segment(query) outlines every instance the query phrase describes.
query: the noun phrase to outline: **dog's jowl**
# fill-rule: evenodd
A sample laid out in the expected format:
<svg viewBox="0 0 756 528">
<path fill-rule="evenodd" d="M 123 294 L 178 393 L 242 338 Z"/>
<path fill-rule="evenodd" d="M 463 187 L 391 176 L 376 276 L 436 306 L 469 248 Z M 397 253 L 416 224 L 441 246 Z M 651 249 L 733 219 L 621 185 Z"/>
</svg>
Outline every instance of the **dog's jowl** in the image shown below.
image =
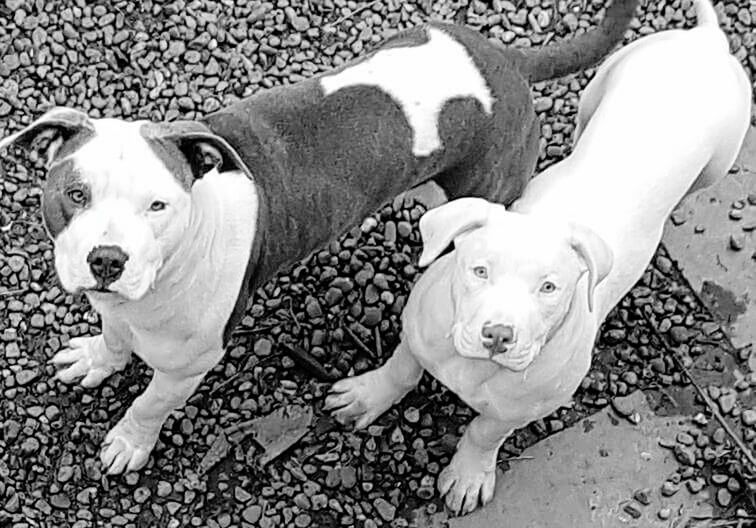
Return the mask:
<svg viewBox="0 0 756 528">
<path fill-rule="evenodd" d="M 283 265 L 296 261 L 356 223 L 403 190 L 434 179 L 451 198 L 472 195 L 507 204 L 517 199 L 536 166 L 539 124 L 533 108 L 529 83 L 571 73 L 594 64 L 620 40 L 637 0 L 615 0 L 600 26 L 565 43 L 520 50 L 493 44 L 472 29 L 437 22 L 398 33 L 363 58 L 315 78 L 259 92 L 199 120 L 158 123 L 92 118 L 71 108 L 54 108 L 0 144 L 27 147 L 41 137 L 47 137 L 48 180 L 44 187 L 43 217 L 55 245 L 55 264 L 61 283 L 70 292 L 84 292 L 102 319 L 102 335 L 76 338 L 53 358 L 61 380 L 95 387 L 137 353 L 154 371 L 152 380 L 106 437 L 101 459 L 111 474 L 137 469 L 146 463 L 166 417 L 187 400 L 209 370 L 220 362 L 230 331 L 239 320 L 253 291 L 267 281 Z"/>
</svg>

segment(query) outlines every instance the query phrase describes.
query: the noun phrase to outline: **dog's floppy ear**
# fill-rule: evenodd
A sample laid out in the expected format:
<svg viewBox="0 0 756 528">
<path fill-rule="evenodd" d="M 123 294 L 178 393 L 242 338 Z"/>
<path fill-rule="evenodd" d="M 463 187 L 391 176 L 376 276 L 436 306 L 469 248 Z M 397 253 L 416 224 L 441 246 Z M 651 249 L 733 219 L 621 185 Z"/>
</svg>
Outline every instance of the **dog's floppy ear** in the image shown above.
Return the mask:
<svg viewBox="0 0 756 528">
<path fill-rule="evenodd" d="M 486 224 L 489 212 L 490 203 L 484 199 L 468 197 L 457 199 L 428 211 L 420 218 L 419 227 L 423 243 L 423 251 L 418 264 L 422 267 L 427 266 L 440 256 L 453 240 L 460 235 L 473 229 L 481 227 Z"/>
<path fill-rule="evenodd" d="M 589 311 L 593 312 L 595 287 L 611 272 L 613 264 L 613 252 L 604 240 L 592 230 L 579 224 L 571 224 L 570 245 L 587 268 L 588 274 L 588 286 L 587 290 Z"/>
<path fill-rule="evenodd" d="M 54 107 L 19 132 L 0 140 L 0 149 L 16 144 L 28 150 L 38 139 L 47 138 L 51 140 L 48 144 L 45 155 L 49 164 L 58 149 L 64 141 L 77 134 L 84 132 L 90 134 L 94 134 L 94 127 L 87 114 L 75 109 L 64 107 Z"/>
<path fill-rule="evenodd" d="M 246 167 L 236 150 L 223 138 L 215 134 L 203 123 L 195 121 L 175 121 L 162 123 L 148 123 L 142 126 L 141 132 L 146 139 L 157 144 L 162 151 L 163 157 L 170 169 L 175 169 L 170 164 L 170 160 L 175 158 L 176 154 L 180 153 L 187 161 L 191 170 L 192 181 L 187 182 L 190 186 L 193 181 L 198 179 L 214 168 L 221 172 L 238 169 L 247 172 Z"/>
</svg>

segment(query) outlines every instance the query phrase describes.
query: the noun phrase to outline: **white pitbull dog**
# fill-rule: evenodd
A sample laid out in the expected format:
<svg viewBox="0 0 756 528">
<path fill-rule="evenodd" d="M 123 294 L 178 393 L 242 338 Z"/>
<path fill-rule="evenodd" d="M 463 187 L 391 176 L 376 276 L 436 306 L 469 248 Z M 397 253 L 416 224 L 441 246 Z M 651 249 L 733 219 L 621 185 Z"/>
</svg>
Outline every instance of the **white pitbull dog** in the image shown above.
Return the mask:
<svg viewBox="0 0 756 528">
<path fill-rule="evenodd" d="M 413 388 L 425 369 L 481 414 L 469 424 L 450 463 L 438 477 L 438 487 L 452 511 L 469 512 L 493 498 L 497 450 L 511 432 L 566 405 L 589 369 L 596 333 L 607 314 L 640 278 L 660 241 L 666 217 L 688 192 L 717 180 L 731 168 L 744 138 L 750 119 L 751 86 L 742 66 L 729 53 L 728 42 L 718 26 L 716 14 L 708 0 L 695 0 L 698 24 L 694 29 L 665 31 L 639 40 L 615 53 L 601 66 L 581 98 L 574 153 L 534 179 L 510 210 L 478 198 L 461 198 L 428 212 L 419 221 L 425 247 L 419 265 L 432 264 L 416 284 L 403 314 L 403 340 L 387 363 L 374 371 L 336 383 L 326 403 L 340 421 L 364 428 Z M 453 241 L 455 250 L 440 257 Z"/>
<path fill-rule="evenodd" d="M 249 296 L 283 265 L 297 261 L 401 192 L 434 179 L 450 198 L 473 195 L 508 204 L 519 196 L 535 166 L 540 126 L 532 102 L 529 83 L 569 74 L 598 62 L 620 40 L 638 0 L 614 0 L 601 25 L 566 42 L 522 50 L 496 45 L 473 29 L 436 22 L 397 33 L 368 54 L 333 71 L 286 86 L 261 91 L 199 120 L 162 123 L 92 118 L 72 108 L 54 108 L 0 144 L 27 146 L 44 136 L 49 140 L 45 150 L 48 166 L 42 205 L 44 222 L 55 243 L 55 263 L 61 283 L 70 292 L 84 292 L 102 319 L 102 335 L 76 338 L 53 358 L 62 381 L 92 387 L 125 366 L 133 351 L 155 370 L 151 382 L 107 435 L 101 459 L 110 474 L 144 466 L 167 416 L 191 395 L 206 373 L 220 361 L 231 330 L 243 315 Z"/>
</svg>

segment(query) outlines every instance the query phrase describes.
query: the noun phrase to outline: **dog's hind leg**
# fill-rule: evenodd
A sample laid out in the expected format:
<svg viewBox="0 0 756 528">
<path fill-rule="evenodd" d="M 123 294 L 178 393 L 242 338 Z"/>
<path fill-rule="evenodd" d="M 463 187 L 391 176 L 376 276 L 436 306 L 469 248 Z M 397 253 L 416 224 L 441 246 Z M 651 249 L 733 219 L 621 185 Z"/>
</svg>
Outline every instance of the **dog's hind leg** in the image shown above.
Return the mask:
<svg viewBox="0 0 756 528">
<path fill-rule="evenodd" d="M 500 446 L 516 427 L 513 423 L 500 420 L 482 415 L 472 420 L 458 444 L 457 450 L 450 463 L 440 474 L 437 483 L 440 494 L 445 497 L 445 501 L 450 510 L 457 514 L 465 514 L 474 510 L 479 504 L 484 505 L 493 498 L 497 457 Z"/>
<path fill-rule="evenodd" d="M 365 428 L 415 387 L 420 380 L 423 370 L 421 366 L 413 356 L 405 339 L 402 339 L 392 355 L 384 365 L 361 375 L 340 380 L 334 384 L 326 400 L 324 409 L 332 411 L 333 416 L 344 425 L 353 423 L 355 429 Z"/>
<path fill-rule="evenodd" d="M 103 316 L 102 333 L 96 336 L 80 337 L 71 339 L 67 348 L 58 352 L 50 361 L 57 366 L 68 365 L 57 372 L 56 378 L 65 383 L 72 383 L 81 378 L 81 385 L 88 388 L 95 387 L 101 384 L 103 380 L 113 373 L 124 369 L 130 359 L 132 350 L 130 330 L 124 325 Z"/>
</svg>

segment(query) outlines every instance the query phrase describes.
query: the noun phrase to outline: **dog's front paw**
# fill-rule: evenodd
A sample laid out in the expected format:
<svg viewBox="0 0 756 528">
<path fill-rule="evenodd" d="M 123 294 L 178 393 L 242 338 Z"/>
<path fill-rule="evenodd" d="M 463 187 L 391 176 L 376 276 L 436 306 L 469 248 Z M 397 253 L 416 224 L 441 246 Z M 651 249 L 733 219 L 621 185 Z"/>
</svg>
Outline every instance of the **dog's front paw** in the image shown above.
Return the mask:
<svg viewBox="0 0 756 528">
<path fill-rule="evenodd" d="M 69 365 L 57 372 L 56 378 L 65 383 L 71 383 L 82 377 L 80 384 L 88 388 L 95 387 L 101 384 L 103 380 L 114 372 L 125 368 L 129 358 L 128 354 L 116 354 L 109 351 L 106 346 L 102 334 L 97 336 L 73 338 L 69 343 L 69 347 L 56 353 L 51 362 L 57 366 Z"/>
<path fill-rule="evenodd" d="M 125 416 L 110 430 L 106 436 L 100 458 L 109 475 L 113 475 L 128 471 L 136 471 L 145 465 L 153 448 L 157 441 L 160 429 L 159 425 L 156 429 L 138 424 L 132 417 L 131 410 L 127 410 Z"/>
<path fill-rule="evenodd" d="M 332 411 L 333 417 L 343 425 L 353 423 L 355 429 L 364 429 L 387 410 L 407 392 L 406 388 L 400 387 L 393 383 L 381 367 L 355 377 L 346 378 L 334 384 L 329 395 L 326 399 L 324 408 Z"/>
<path fill-rule="evenodd" d="M 487 504 L 493 497 L 495 485 L 495 464 L 493 469 L 487 469 L 484 457 L 474 456 L 457 450 L 449 465 L 439 475 L 437 484 L 441 496 L 445 496 L 446 505 L 455 515 L 471 513 L 477 506 Z"/>
</svg>

